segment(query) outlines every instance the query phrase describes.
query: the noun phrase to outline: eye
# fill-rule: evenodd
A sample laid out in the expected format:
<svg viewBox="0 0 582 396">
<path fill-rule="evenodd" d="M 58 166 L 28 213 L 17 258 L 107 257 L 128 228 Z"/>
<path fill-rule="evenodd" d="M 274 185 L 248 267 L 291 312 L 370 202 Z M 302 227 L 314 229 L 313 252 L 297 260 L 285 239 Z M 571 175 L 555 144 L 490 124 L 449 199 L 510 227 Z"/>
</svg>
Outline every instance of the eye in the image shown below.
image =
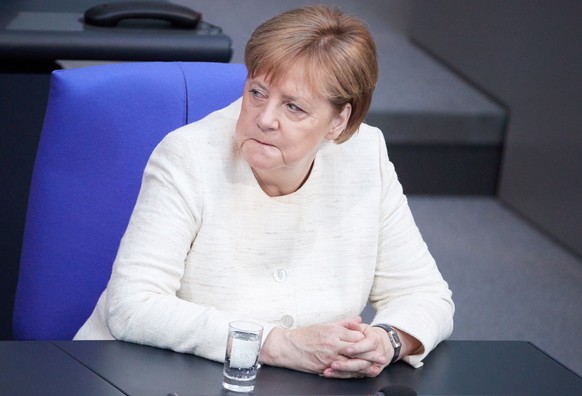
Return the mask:
<svg viewBox="0 0 582 396">
<path fill-rule="evenodd" d="M 258 89 L 254 88 L 252 88 L 248 90 L 248 91 L 253 98 L 258 99 L 264 99 L 266 96 L 263 92 Z"/>
<path fill-rule="evenodd" d="M 293 103 L 287 103 L 287 107 L 291 112 L 296 113 L 304 113 L 304 110 L 295 104 Z"/>
</svg>

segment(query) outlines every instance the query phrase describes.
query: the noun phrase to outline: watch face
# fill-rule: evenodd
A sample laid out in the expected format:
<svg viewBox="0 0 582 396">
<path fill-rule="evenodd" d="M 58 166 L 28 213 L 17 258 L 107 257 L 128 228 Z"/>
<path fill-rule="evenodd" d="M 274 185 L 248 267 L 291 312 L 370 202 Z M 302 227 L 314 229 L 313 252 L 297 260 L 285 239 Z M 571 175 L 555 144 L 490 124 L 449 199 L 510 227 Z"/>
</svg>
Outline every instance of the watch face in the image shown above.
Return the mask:
<svg viewBox="0 0 582 396">
<path fill-rule="evenodd" d="M 399 347 L 401 346 L 401 342 L 398 335 L 395 331 L 391 331 L 389 332 L 388 332 L 391 343 L 394 348 Z"/>
</svg>

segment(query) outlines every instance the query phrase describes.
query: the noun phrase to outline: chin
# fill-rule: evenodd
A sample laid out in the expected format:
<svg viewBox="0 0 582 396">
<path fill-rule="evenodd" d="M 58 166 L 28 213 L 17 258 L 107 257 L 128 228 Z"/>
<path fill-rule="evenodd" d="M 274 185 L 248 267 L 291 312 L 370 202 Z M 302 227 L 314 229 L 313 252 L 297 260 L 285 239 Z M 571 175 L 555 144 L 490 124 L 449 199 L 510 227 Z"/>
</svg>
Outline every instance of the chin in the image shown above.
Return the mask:
<svg viewBox="0 0 582 396">
<path fill-rule="evenodd" d="M 269 170 L 274 169 L 281 166 L 281 160 L 272 155 L 267 155 L 272 153 L 268 153 L 252 150 L 245 149 L 243 145 L 242 151 L 243 157 L 248 164 L 254 169 L 261 170 Z"/>
<path fill-rule="evenodd" d="M 269 162 L 263 161 L 252 161 L 247 160 L 248 165 L 255 170 L 260 171 L 268 171 L 273 170 L 279 167 L 279 164 L 274 164 Z"/>
</svg>

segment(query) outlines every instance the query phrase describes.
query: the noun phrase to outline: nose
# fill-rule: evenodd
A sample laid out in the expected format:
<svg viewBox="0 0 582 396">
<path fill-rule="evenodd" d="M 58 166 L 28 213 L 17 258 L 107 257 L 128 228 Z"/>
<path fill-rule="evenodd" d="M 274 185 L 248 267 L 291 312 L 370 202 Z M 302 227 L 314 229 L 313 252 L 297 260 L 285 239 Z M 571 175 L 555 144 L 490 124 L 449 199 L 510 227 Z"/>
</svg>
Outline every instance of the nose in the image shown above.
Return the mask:
<svg viewBox="0 0 582 396">
<path fill-rule="evenodd" d="M 276 104 L 272 102 L 267 102 L 262 108 L 257 117 L 256 121 L 258 126 L 263 132 L 272 131 L 278 129 L 279 123 L 280 110 Z"/>
</svg>

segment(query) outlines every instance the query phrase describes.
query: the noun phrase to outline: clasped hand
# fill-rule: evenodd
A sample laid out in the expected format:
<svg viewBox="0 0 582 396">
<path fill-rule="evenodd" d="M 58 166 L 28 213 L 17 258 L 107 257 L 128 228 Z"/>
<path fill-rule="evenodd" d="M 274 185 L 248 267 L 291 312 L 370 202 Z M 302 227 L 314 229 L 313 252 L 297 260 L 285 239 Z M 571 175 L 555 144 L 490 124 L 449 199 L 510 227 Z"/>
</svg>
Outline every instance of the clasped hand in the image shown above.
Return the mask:
<svg viewBox="0 0 582 396">
<path fill-rule="evenodd" d="M 294 329 L 287 330 L 278 328 L 273 330 L 265 341 L 261 354 L 261 359 L 263 363 L 307 372 L 316 373 L 329 378 L 344 378 L 375 377 L 387 366 L 394 352 L 384 330 L 364 324 L 359 316 L 349 320 L 325 324 L 320 324 Z"/>
</svg>

